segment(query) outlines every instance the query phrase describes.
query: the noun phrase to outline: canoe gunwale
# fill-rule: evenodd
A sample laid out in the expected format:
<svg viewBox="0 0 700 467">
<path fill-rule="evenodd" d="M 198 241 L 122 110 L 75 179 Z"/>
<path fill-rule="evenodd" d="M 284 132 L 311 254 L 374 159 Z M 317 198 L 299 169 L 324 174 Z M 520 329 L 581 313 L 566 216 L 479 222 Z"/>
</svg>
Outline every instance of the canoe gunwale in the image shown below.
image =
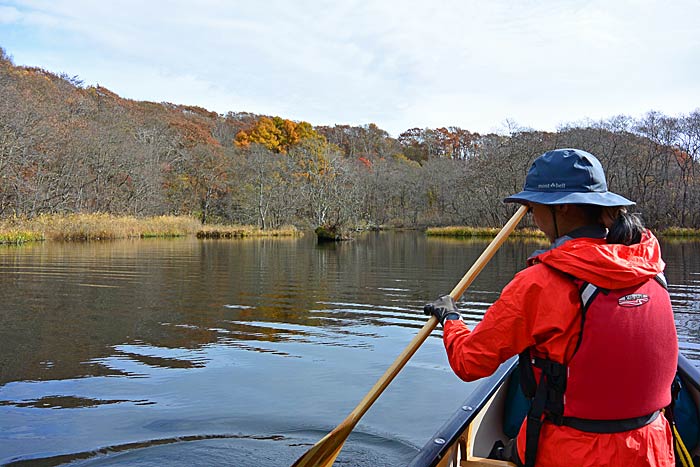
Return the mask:
<svg viewBox="0 0 700 467">
<path fill-rule="evenodd" d="M 678 370 L 685 383 L 693 386 L 695 390 L 694 392 L 700 392 L 700 370 L 694 366 L 690 360 L 686 358 L 683 354 L 679 353 L 678 360 Z"/>
</svg>

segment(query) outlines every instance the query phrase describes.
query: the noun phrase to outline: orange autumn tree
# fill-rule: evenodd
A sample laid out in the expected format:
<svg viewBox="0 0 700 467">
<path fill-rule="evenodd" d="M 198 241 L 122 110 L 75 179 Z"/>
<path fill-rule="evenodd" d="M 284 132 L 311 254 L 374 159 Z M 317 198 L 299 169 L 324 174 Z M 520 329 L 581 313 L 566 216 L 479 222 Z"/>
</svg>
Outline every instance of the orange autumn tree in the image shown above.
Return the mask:
<svg viewBox="0 0 700 467">
<path fill-rule="evenodd" d="M 247 148 L 252 144 L 258 144 L 274 152 L 286 154 L 290 148 L 306 139 L 324 139 L 313 128 L 308 122 L 296 122 L 278 117 L 262 117 L 248 130 L 242 130 L 236 136 L 234 142 L 235 146 Z"/>
</svg>

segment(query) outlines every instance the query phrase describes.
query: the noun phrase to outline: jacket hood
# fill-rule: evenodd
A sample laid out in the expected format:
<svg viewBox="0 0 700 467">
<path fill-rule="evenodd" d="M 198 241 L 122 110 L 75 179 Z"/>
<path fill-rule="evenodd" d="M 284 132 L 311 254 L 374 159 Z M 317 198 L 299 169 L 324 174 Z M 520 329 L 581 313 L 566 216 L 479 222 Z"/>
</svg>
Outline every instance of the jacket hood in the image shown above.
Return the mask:
<svg viewBox="0 0 700 467">
<path fill-rule="evenodd" d="M 665 268 L 665 264 L 661 257 L 660 247 L 657 238 L 647 229 L 643 235 L 640 243 L 628 246 L 620 244 L 607 244 L 604 239 L 582 238 L 573 239 L 556 248 L 548 250 L 532 259 L 536 262 L 540 262 L 577 278 L 606 289 L 618 289 L 633 286 L 662 272 Z"/>
</svg>

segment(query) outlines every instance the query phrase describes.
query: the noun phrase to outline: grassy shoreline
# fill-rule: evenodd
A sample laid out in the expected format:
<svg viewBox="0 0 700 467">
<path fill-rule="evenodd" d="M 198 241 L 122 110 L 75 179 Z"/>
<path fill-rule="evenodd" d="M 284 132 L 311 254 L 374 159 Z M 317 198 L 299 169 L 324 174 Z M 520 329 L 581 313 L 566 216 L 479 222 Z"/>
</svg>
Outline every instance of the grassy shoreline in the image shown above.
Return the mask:
<svg viewBox="0 0 700 467">
<path fill-rule="evenodd" d="M 261 230 L 254 226 L 232 225 L 202 225 L 197 219 L 187 216 L 160 216 L 148 217 L 120 216 L 98 213 L 93 214 L 42 215 L 32 219 L 14 218 L 0 219 L 0 244 L 20 244 L 36 241 L 86 241 L 143 238 L 168 238 L 194 236 L 201 238 L 231 238 L 273 236 L 293 236 L 301 234 L 294 226 L 271 230 Z"/>
<path fill-rule="evenodd" d="M 660 230 L 656 233 L 658 236 L 672 238 L 700 238 L 700 229 L 687 228 L 673 227 L 669 227 Z"/>
<path fill-rule="evenodd" d="M 458 237 L 478 237 L 489 238 L 494 237 L 500 232 L 500 228 L 477 227 L 459 226 L 447 226 L 445 227 L 435 227 L 426 229 L 426 235 L 431 236 Z M 527 228 L 515 229 L 510 235 L 510 237 L 525 238 L 535 238 L 542 239 L 546 238 L 544 234 L 537 229 Z"/>
<path fill-rule="evenodd" d="M 20 244 L 39 241 L 86 241 L 143 238 L 168 238 L 194 236 L 201 239 L 296 236 L 303 234 L 292 225 L 272 230 L 262 230 L 254 226 L 246 225 L 202 225 L 196 218 L 188 216 L 157 216 L 149 217 L 117 216 L 109 214 L 97 213 L 89 214 L 42 215 L 31 219 L 13 217 L 0 220 L 0 244 Z M 496 228 L 456 226 L 426 228 L 426 236 L 461 238 L 491 238 L 496 236 L 501 229 Z M 655 232 L 659 237 L 672 238 L 700 238 L 700 229 L 669 227 Z M 533 228 L 521 228 L 513 231 L 510 237 L 521 238 L 546 239 L 542 232 Z"/>
</svg>

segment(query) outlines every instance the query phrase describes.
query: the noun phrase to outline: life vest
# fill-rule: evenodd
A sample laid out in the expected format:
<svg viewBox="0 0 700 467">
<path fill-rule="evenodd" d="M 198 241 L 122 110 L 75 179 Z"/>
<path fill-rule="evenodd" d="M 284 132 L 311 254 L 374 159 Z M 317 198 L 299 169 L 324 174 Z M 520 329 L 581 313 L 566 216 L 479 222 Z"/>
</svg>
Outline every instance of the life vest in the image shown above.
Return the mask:
<svg viewBox="0 0 700 467">
<path fill-rule="evenodd" d="M 581 431 L 600 433 L 613 433 L 636 429 L 651 423 L 671 400 L 670 388 L 677 368 L 676 330 L 665 278 L 660 274 L 638 285 L 622 289 L 605 290 L 577 279 L 581 301 L 581 328 L 575 352 L 567 365 L 533 356 L 528 349 L 520 355 L 521 383 L 524 392 L 532 401 L 527 423 L 525 467 L 534 467 L 540 428 L 544 420 L 560 425 L 570 426 Z"/>
</svg>

